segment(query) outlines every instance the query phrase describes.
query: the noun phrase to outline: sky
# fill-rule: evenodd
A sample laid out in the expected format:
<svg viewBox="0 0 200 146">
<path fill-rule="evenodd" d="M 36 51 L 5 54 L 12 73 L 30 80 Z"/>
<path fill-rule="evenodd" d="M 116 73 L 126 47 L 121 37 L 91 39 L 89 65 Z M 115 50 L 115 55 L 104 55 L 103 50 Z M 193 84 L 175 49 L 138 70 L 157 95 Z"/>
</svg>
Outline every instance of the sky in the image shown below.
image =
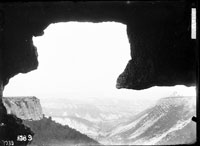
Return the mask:
<svg viewBox="0 0 200 146">
<path fill-rule="evenodd" d="M 81 22 L 59 22 L 61 23 L 51 24 L 44 30 L 44 35 L 36 37 L 33 36 L 34 45 L 37 47 L 39 64 L 38 69 L 25 74 L 19 74 L 10 79 L 9 83 L 4 90 L 4 96 L 35 96 L 39 98 L 77 98 L 99 97 L 102 98 L 124 98 L 128 97 L 135 98 L 149 98 L 156 99 L 174 94 L 175 92 L 180 95 L 195 95 L 196 90 L 195 87 L 188 87 L 181 85 L 170 87 L 157 87 L 157 86 L 147 89 L 138 91 L 126 89 L 116 89 L 116 83 L 117 77 L 123 72 L 128 62 L 131 58 L 130 53 L 130 45 L 128 39 L 125 25 L 121 23 L 109 22 L 97 23 Z"/>
</svg>

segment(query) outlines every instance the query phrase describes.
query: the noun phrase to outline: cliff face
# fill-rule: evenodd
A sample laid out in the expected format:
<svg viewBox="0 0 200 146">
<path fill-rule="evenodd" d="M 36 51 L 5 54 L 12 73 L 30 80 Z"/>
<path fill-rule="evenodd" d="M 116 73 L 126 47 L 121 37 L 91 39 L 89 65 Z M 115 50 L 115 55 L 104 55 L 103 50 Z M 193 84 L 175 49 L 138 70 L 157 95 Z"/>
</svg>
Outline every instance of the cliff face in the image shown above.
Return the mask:
<svg viewBox="0 0 200 146">
<path fill-rule="evenodd" d="M 40 102 L 40 100 L 33 96 L 34 97 L 3 97 L 3 103 L 6 108 L 7 112 L 7 114 L 13 114 L 17 116 L 19 118 L 25 120 L 39 120 L 43 117 L 42 108 Z"/>
</svg>

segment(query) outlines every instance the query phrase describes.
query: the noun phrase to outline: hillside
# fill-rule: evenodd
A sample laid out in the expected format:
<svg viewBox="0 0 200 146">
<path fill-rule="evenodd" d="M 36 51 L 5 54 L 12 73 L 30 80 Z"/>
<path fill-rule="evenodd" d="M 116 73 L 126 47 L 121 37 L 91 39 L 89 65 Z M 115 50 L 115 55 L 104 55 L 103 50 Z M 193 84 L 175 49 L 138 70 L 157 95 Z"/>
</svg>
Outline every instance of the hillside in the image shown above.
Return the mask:
<svg viewBox="0 0 200 146">
<path fill-rule="evenodd" d="M 82 134 L 74 129 L 71 128 L 67 126 L 62 126 L 62 125 L 57 123 L 54 121 L 52 121 L 51 117 L 48 118 L 44 117 L 40 120 L 36 121 L 30 121 L 24 120 L 23 123 L 31 128 L 31 130 L 35 133 L 33 139 L 33 140 L 30 146 L 39 146 L 43 145 L 48 146 L 57 146 L 55 145 L 63 146 L 67 144 L 68 145 L 83 145 L 81 144 L 88 145 L 96 145 L 99 143 L 94 140 L 83 134 Z"/>
<path fill-rule="evenodd" d="M 73 104 L 68 102 L 68 104 L 62 103 L 66 106 L 61 111 L 54 109 L 49 109 L 48 112 L 52 114 L 52 119 L 59 123 L 63 125 L 68 125 L 73 128 L 81 132 L 103 144 L 107 145 L 111 145 L 120 144 L 124 145 L 128 144 L 137 145 L 145 144 L 150 145 L 162 145 L 187 144 L 195 142 L 196 138 L 196 123 L 191 120 L 192 117 L 196 115 L 196 98 L 194 97 L 173 95 L 169 97 L 162 98 L 155 102 L 150 104 L 150 103 L 141 102 L 134 105 L 129 101 L 130 107 L 127 103 L 125 108 L 117 106 L 123 103 L 116 104 L 116 101 L 106 107 L 107 101 L 106 105 L 101 102 L 101 105 L 96 104 Z M 137 113 L 137 109 L 141 108 L 145 109 Z M 143 106 L 148 104 L 150 106 Z M 122 108 L 123 110 L 116 110 Z"/>
<path fill-rule="evenodd" d="M 97 145 L 99 143 L 94 140 L 83 134 L 67 126 L 61 126 L 63 125 L 57 123 L 50 118 L 48 118 L 44 117 L 39 99 L 33 96 L 29 96 L 31 97 L 3 97 L 3 103 L 6 109 L 8 114 L 3 124 L 1 124 L 0 135 L 1 139 L 0 140 L 5 140 L 5 136 L 6 134 L 10 136 L 14 142 L 15 145 L 18 146 L 26 145 L 27 143 L 31 142 L 30 146 L 39 146 L 43 145 L 48 146 L 54 146 L 58 145 L 60 146 L 68 144 L 76 145 L 80 144 L 89 145 L 93 144 Z M 17 138 L 19 138 L 19 135 L 22 136 L 26 137 L 26 139 L 15 139 L 17 134 Z M 16 120 L 18 124 L 18 125 L 12 121 Z M 10 131 L 14 131 L 15 132 L 10 132 Z M 10 127 L 7 126 L 10 125 Z M 9 130 L 7 129 L 10 128 Z"/>
<path fill-rule="evenodd" d="M 192 116 L 196 115 L 195 97 L 183 97 L 169 97 L 160 99 L 154 107 L 150 108 L 137 116 L 137 118 L 132 118 L 128 121 L 121 123 L 114 128 L 107 137 L 107 144 L 131 144 L 135 145 L 142 144 L 152 145 L 157 144 L 163 145 L 164 144 L 172 144 L 170 145 L 179 144 L 188 144 L 196 142 L 196 124 L 191 120 Z"/>
<path fill-rule="evenodd" d="M 107 133 L 111 130 L 117 125 L 123 121 L 125 121 L 130 117 L 134 116 L 142 111 L 148 107 L 152 106 L 156 101 L 148 100 L 147 98 L 148 102 L 144 102 L 144 100 L 137 100 L 134 98 L 126 98 L 124 99 L 120 98 L 116 98 L 112 99 L 112 98 L 105 99 L 95 98 L 87 98 L 87 100 L 78 99 L 70 98 L 57 99 L 55 98 L 47 100 L 41 100 L 44 114 L 52 117 L 52 119 L 59 123 L 63 125 L 67 125 L 72 128 L 73 128 L 90 137 L 98 141 L 102 137 L 106 137 Z"/>
</svg>

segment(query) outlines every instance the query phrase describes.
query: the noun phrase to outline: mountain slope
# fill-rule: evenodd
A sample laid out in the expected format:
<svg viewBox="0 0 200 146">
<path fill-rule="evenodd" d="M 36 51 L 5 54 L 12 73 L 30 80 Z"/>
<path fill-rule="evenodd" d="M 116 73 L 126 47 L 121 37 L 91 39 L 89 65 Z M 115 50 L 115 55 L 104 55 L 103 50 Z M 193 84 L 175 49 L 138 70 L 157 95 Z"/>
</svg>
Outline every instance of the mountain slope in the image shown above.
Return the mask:
<svg viewBox="0 0 200 146">
<path fill-rule="evenodd" d="M 137 119 L 132 118 L 128 122 L 120 123 L 117 127 L 112 130 L 107 138 L 108 139 L 107 144 L 165 144 L 174 144 L 191 143 L 195 141 L 196 137 L 196 124 L 191 121 L 192 116 L 196 115 L 195 98 L 193 97 L 183 97 L 177 96 L 179 97 L 169 97 L 160 99 L 154 107 L 150 108 L 138 116 L 137 115 Z M 102 143 L 105 143 L 105 140 L 103 140 Z"/>
<path fill-rule="evenodd" d="M 99 144 L 98 142 L 79 132 L 67 126 L 63 126 L 63 125 L 57 123 L 50 118 L 48 118 L 44 117 L 39 99 L 33 96 L 31 97 L 4 97 L 3 99 L 3 103 L 5 106 L 8 114 L 9 114 L 5 120 L 7 122 L 1 123 L 1 128 L 0 133 L 7 134 L 8 134 L 12 137 L 14 137 L 13 139 L 15 143 L 15 145 L 21 145 L 28 142 L 31 142 L 31 146 L 39 146 L 43 145 L 48 146 L 53 146 L 60 145 L 58 146 L 67 145 L 72 145 L 76 144 L 77 145 L 81 144 L 88 145 L 95 144 L 95 145 Z M 9 127 L 7 129 L 7 125 L 11 125 L 10 127 L 13 132 L 9 132 L 7 131 Z M 26 139 L 20 139 L 19 136 L 22 136 Z M 18 123 L 18 125 L 12 121 L 14 121 L 15 119 Z M 16 140 L 16 134 L 19 139 Z M 16 129 L 18 133 L 20 134 L 16 133 Z M 1 141 L 3 139 L 0 139 L 0 143 Z M 26 127 L 28 126 L 29 128 Z"/>
<path fill-rule="evenodd" d="M 67 98 L 59 101 L 59 99 L 52 101 L 44 101 L 43 108 L 45 115 L 51 116 L 53 120 L 63 125 L 67 125 L 81 132 L 98 141 L 103 138 L 106 137 L 109 132 L 117 125 L 122 122 L 126 121 L 131 117 L 142 111 L 156 102 L 151 100 L 145 103 L 141 100 L 136 101 L 134 98 L 128 99 L 117 99 L 119 98 L 114 99 L 110 98 L 111 99 L 89 98 L 86 100 L 79 100 Z"/>
<path fill-rule="evenodd" d="M 62 102 L 63 104 L 62 108 L 58 109 L 54 108 L 46 108 L 45 112 L 52 115 L 52 119 L 59 123 L 63 125 L 67 125 L 81 132 L 103 144 L 121 144 L 123 145 L 128 144 L 137 145 L 146 144 L 150 145 L 157 144 L 174 144 L 193 143 L 196 139 L 196 124 L 190 119 L 196 115 L 196 97 L 187 97 L 175 95 L 169 97 L 159 99 L 156 103 L 156 101 L 150 103 L 149 101 L 137 102 L 128 101 L 123 103 L 123 102 L 114 101 L 105 103 L 101 102 L 90 103 Z"/>
<path fill-rule="evenodd" d="M 91 145 L 98 145 L 99 143 L 85 135 L 67 126 L 62 126 L 62 125 L 55 122 L 50 118 L 43 117 L 41 120 L 35 121 L 30 121 L 24 120 L 23 123 L 31 128 L 34 133 L 33 142 L 32 140 L 31 146 L 38 146 L 42 145 L 53 146 L 57 145 L 61 146 L 68 145 Z"/>
</svg>

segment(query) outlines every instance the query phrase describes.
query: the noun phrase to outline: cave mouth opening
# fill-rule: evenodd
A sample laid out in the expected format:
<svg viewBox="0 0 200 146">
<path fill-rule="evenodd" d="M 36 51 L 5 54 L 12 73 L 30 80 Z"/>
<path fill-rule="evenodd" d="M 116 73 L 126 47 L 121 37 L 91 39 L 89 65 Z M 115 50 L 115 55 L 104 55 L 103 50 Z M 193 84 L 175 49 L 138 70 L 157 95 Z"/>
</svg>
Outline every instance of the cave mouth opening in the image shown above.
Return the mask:
<svg viewBox="0 0 200 146">
<path fill-rule="evenodd" d="M 130 46 L 127 34 L 127 26 L 124 24 L 116 22 L 102 22 L 98 23 L 86 22 L 79 22 L 72 21 L 68 22 L 51 23 L 44 31 L 44 35 L 35 37 L 33 37 L 33 44 L 37 47 L 39 64 L 38 69 L 29 73 L 29 77 L 25 74 L 20 74 L 13 78 L 11 80 L 4 90 L 4 95 L 9 96 L 22 96 L 20 95 L 28 96 L 33 95 L 39 98 L 59 97 L 68 96 L 72 98 L 81 97 L 81 98 L 86 97 L 86 98 L 98 96 L 102 98 L 107 98 L 111 97 L 116 98 L 133 98 L 146 100 L 155 98 L 155 99 L 171 95 L 175 93 L 182 95 L 191 95 L 196 96 L 196 87 L 188 87 L 180 85 L 169 87 L 159 87 L 155 86 L 144 90 L 116 89 L 116 81 L 118 77 L 124 70 L 128 62 L 131 58 Z"/>
<path fill-rule="evenodd" d="M 87 135 L 90 131 L 88 133 L 80 128 L 66 122 L 65 118 L 80 119 L 95 123 L 96 122 L 105 122 L 105 127 L 100 124 L 96 127 L 101 129 L 103 133 L 110 128 L 114 128 L 118 125 L 118 120 L 128 120 L 138 114 L 155 105 L 155 101 L 165 97 L 195 96 L 196 91 L 195 87 L 188 87 L 181 85 L 170 87 L 159 87 L 155 86 L 144 90 L 116 89 L 116 83 L 117 77 L 122 73 L 131 57 L 130 56 L 130 46 L 126 30 L 126 25 L 120 23 L 112 22 L 95 23 L 87 22 L 59 22 L 61 23 L 51 24 L 44 30 L 44 36 L 33 37 L 33 44 L 37 47 L 39 64 L 38 69 L 31 72 L 28 75 L 24 74 L 20 74 L 11 79 L 10 83 L 5 87 L 4 95 L 21 96 L 35 96 L 40 99 L 43 111 L 45 116 L 51 116 L 53 120 L 61 124 L 69 126 Z M 190 101 L 192 106 L 194 104 L 195 97 Z M 173 104 L 174 100 L 168 101 Z M 168 120 L 174 120 L 172 118 Z"/>
<path fill-rule="evenodd" d="M 121 23 L 115 22 L 102 22 L 98 23 L 86 22 L 78 22 L 73 21 L 69 22 L 62 22 L 49 25 L 44 31 L 44 35 L 39 37 L 33 37 L 34 44 L 37 48 L 39 56 L 38 57 L 39 63 L 38 70 L 40 70 L 43 77 L 44 82 L 48 82 L 49 78 L 45 78 L 47 72 L 48 72 L 48 76 L 52 76 L 51 81 L 56 86 L 56 90 L 53 86 L 44 86 L 50 89 L 48 90 L 55 92 L 50 95 L 59 94 L 67 94 L 74 98 L 78 96 L 84 97 L 105 96 L 107 97 L 112 95 L 113 93 L 117 91 L 116 86 L 116 81 L 118 76 L 122 73 L 131 57 L 130 56 L 130 46 L 126 30 L 126 25 Z"/>
</svg>

